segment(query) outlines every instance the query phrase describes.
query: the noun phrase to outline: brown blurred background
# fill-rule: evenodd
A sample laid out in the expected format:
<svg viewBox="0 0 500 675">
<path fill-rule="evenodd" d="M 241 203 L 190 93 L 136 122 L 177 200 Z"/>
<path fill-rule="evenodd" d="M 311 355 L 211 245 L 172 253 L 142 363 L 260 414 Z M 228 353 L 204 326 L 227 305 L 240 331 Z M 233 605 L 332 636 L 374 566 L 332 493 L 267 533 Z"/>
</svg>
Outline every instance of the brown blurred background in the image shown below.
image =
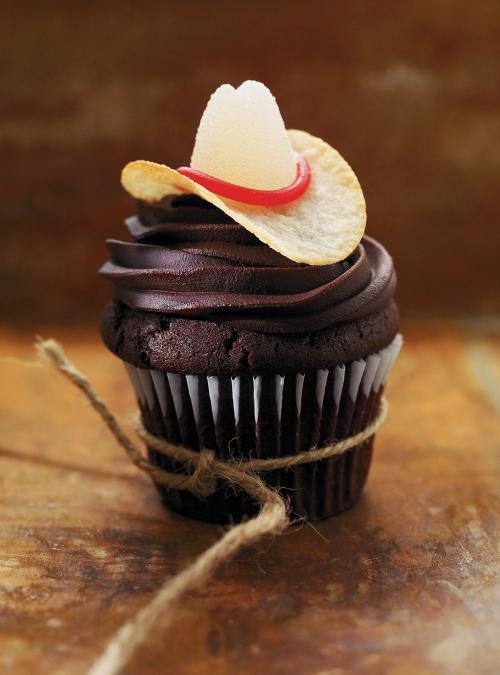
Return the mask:
<svg viewBox="0 0 500 675">
<path fill-rule="evenodd" d="M 236 85 L 249 78 L 265 81 L 278 99 L 286 124 L 324 137 L 348 159 L 360 178 L 368 204 L 368 232 L 384 241 L 396 260 L 400 283 L 398 295 L 405 314 L 492 313 L 499 309 L 500 121 L 500 3 L 496 0 L 472 3 L 467 0 L 373 1 L 167 2 L 21 2 L 2 5 L 0 27 L 2 43 L 0 113 L 2 236 L 0 251 L 2 321 L 32 330 L 53 323 L 95 323 L 112 288 L 95 276 L 105 257 L 104 238 L 124 236 L 123 219 L 134 207 L 119 185 L 120 168 L 130 159 L 143 158 L 179 165 L 189 159 L 197 124 L 209 94 L 223 81 Z"/>
</svg>

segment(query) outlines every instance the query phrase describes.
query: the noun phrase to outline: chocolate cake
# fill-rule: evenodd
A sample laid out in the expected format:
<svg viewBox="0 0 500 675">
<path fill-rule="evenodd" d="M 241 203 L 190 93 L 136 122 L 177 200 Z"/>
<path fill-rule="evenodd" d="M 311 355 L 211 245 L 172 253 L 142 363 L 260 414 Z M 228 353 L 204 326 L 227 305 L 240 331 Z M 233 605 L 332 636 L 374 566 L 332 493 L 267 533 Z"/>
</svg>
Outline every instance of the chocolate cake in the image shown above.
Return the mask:
<svg viewBox="0 0 500 675">
<path fill-rule="evenodd" d="M 290 454 L 354 434 L 371 420 L 382 389 L 351 401 L 347 386 L 355 363 L 381 351 L 393 342 L 398 330 L 398 311 L 393 299 L 395 276 L 392 260 L 380 243 L 366 236 L 347 261 L 319 267 L 293 263 L 268 247 L 216 208 L 196 197 L 181 195 L 151 206 L 139 201 L 137 215 L 125 221 L 131 242 L 107 241 L 111 259 L 100 272 L 115 285 L 115 299 L 105 310 L 101 330 L 107 347 L 130 366 L 146 427 L 153 433 L 195 449 L 206 447 L 214 450 L 222 457 L 255 455 L 261 457 Z M 365 447 L 350 451 L 347 456 L 266 476 L 268 482 L 289 491 L 294 512 L 315 520 L 343 511 L 358 500 L 369 466 L 372 451 Z M 252 514 L 255 508 L 246 497 L 223 490 L 201 501 L 189 494 L 159 488 L 167 504 L 193 517 L 224 522 Z M 217 378 L 219 402 L 215 421 L 207 377 Z M 239 409 L 235 415 L 232 381 L 239 380 Z M 335 405 L 334 389 L 343 370 L 343 393 Z M 297 374 L 303 380 L 299 416 L 296 396 Z M 170 461 L 150 450 L 152 460 L 172 469 Z M 259 414 L 255 422 L 255 382 L 260 384 Z M 185 376 L 197 378 L 196 402 Z M 321 411 L 316 396 L 319 378 L 323 387 Z M 176 412 L 173 390 L 179 401 Z M 276 402 L 281 397 L 280 411 Z"/>
<path fill-rule="evenodd" d="M 110 259 L 101 269 L 101 275 L 114 284 L 114 298 L 103 313 L 102 336 L 109 349 L 126 364 L 147 431 L 167 442 L 196 450 L 209 449 L 225 460 L 286 457 L 330 445 L 361 432 L 378 416 L 383 388 L 402 342 L 398 332 L 398 311 L 393 298 L 396 280 L 392 259 L 381 244 L 365 235 L 366 209 L 363 193 L 353 170 L 333 147 L 304 131 L 286 130 L 274 97 L 263 84 L 249 80 L 236 89 L 227 84 L 219 87 L 209 100 L 198 129 L 190 165 L 176 169 L 144 160 L 132 161 L 123 168 L 122 185 L 137 202 L 137 214 L 126 221 L 128 241 L 107 240 Z M 343 511 L 357 502 L 368 474 L 374 436 L 341 455 L 288 469 L 269 471 L 261 477 L 288 496 L 293 514 L 317 520 Z M 189 492 L 158 487 L 166 505 L 195 518 L 225 523 L 251 516 L 257 507 L 247 496 L 221 484 L 214 493 L 200 499 Z M 172 472 L 187 471 L 149 446 L 150 461 Z"/>
</svg>

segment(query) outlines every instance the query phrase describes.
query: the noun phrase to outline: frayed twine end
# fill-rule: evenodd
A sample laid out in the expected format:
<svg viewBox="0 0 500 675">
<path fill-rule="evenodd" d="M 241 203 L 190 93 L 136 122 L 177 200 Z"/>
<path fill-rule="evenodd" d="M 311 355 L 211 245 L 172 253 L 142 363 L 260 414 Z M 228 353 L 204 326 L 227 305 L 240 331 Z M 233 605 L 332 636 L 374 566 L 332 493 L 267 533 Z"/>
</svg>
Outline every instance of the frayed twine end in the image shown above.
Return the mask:
<svg viewBox="0 0 500 675">
<path fill-rule="evenodd" d="M 52 338 L 44 339 L 40 336 L 36 336 L 34 345 L 38 359 L 41 363 L 60 370 L 67 364 L 67 359 L 63 348 L 59 342 Z"/>
</svg>

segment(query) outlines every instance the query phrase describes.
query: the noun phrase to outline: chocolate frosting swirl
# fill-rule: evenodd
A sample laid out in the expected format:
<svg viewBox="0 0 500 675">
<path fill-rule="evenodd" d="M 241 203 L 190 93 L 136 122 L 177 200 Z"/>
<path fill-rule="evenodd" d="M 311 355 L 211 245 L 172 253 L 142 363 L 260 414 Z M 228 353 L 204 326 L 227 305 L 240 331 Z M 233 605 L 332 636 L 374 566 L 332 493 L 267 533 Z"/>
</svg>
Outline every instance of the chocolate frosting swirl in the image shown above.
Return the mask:
<svg viewBox="0 0 500 675">
<path fill-rule="evenodd" d="M 347 260 L 330 265 L 310 266 L 293 262 L 271 249 L 219 210 L 197 197 L 188 195 L 166 199 L 155 205 L 138 202 L 138 216 L 129 218 L 126 223 L 133 242 L 107 240 L 111 260 L 100 269 L 100 274 L 114 283 L 117 298 L 131 308 L 224 323 L 236 328 L 271 334 L 295 334 L 308 333 L 330 327 L 338 323 L 359 319 L 383 309 L 393 296 L 396 280 L 392 259 L 381 245 L 367 236 Z"/>
</svg>

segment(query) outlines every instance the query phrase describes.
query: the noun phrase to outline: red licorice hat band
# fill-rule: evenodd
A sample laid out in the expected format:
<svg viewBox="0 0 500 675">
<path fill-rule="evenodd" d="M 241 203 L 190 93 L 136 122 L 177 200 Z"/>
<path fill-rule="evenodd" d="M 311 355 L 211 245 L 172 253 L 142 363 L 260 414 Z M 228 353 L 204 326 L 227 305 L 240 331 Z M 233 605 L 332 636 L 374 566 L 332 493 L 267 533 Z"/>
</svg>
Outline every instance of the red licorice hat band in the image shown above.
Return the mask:
<svg viewBox="0 0 500 675">
<path fill-rule="evenodd" d="M 287 204 L 300 198 L 305 192 L 310 182 L 311 176 L 310 166 L 304 156 L 296 152 L 297 162 L 297 176 L 293 183 L 284 188 L 273 190 L 262 190 L 245 187 L 233 184 L 188 167 L 181 167 L 176 170 L 180 173 L 219 196 L 248 204 L 262 206 L 275 206 Z"/>
</svg>

